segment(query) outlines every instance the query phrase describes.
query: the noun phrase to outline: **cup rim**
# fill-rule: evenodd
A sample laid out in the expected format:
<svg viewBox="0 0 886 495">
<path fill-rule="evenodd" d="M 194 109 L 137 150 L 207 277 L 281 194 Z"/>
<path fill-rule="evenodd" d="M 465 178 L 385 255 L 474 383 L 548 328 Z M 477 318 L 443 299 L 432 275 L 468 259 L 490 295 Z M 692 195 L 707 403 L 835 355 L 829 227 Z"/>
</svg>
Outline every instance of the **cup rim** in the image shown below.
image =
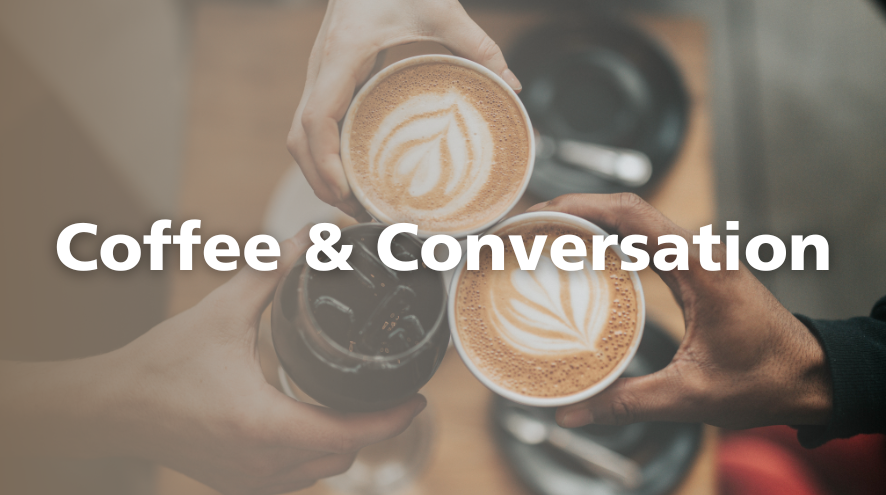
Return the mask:
<svg viewBox="0 0 886 495">
<path fill-rule="evenodd" d="M 417 235 L 421 240 L 440 233 L 460 239 L 472 234 L 483 232 L 501 221 L 520 200 L 527 188 L 534 169 L 535 157 L 535 142 L 532 124 L 527 111 L 519 97 L 503 79 L 489 69 L 473 61 L 452 55 L 438 54 L 428 54 L 410 57 L 396 62 L 384 68 L 367 81 L 351 102 L 342 125 L 340 141 L 340 154 L 345 175 L 352 192 L 358 201 L 374 219 L 386 225 L 400 222 L 384 212 L 369 200 L 353 173 L 349 153 L 345 152 L 349 147 L 350 136 L 356 112 L 369 93 L 386 77 L 407 67 L 435 62 L 443 62 L 471 69 L 484 75 L 501 87 L 516 104 L 525 122 L 529 145 L 527 165 L 522 181 L 513 198 L 500 213 L 490 220 L 473 228 L 451 231 L 418 229 Z"/>
<path fill-rule="evenodd" d="M 541 407 L 559 407 L 579 402 L 600 393 L 621 376 L 636 354 L 642 339 L 646 316 L 645 305 L 645 298 L 639 276 L 636 271 L 628 271 L 637 296 L 638 312 L 636 335 L 622 361 L 608 374 L 601 380 L 587 388 L 569 395 L 553 397 L 540 397 L 521 394 L 506 388 L 494 382 L 483 374 L 467 354 L 460 339 L 455 311 L 456 298 L 461 275 L 465 270 L 466 252 L 455 269 L 448 293 L 447 309 L 451 338 L 459 356 L 474 376 L 488 388 L 497 394 L 513 402 L 528 406 Z M 516 215 L 496 225 L 485 233 L 494 234 L 512 225 L 528 222 L 551 220 L 565 222 L 590 231 L 597 235 L 609 235 L 606 231 L 588 220 L 569 214 L 558 212 L 530 212 Z M 609 247 L 624 261 L 631 261 L 621 250 L 619 245 Z"/>
</svg>

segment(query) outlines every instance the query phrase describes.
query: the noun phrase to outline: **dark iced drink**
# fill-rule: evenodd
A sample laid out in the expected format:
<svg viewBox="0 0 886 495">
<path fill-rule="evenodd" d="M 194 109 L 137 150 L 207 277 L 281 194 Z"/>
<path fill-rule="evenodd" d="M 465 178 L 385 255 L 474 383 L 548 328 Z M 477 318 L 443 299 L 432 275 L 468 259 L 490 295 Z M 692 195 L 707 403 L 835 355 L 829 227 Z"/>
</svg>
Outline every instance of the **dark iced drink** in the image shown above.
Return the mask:
<svg viewBox="0 0 886 495">
<path fill-rule="evenodd" d="M 408 234 L 398 234 L 392 242 L 391 253 L 401 261 L 419 260 L 418 271 L 397 272 L 384 265 L 377 256 L 377 240 L 384 226 L 376 224 L 362 224 L 343 229 L 341 238 L 334 248 L 339 251 L 344 243 L 354 247 L 348 262 L 354 269 L 322 272 L 311 269 L 302 257 L 277 288 L 272 311 L 272 331 L 274 346 L 282 367 L 299 388 L 320 403 L 339 410 L 366 411 L 385 409 L 408 399 L 426 383 L 437 369 L 449 342 L 449 328 L 446 318 L 446 292 L 441 274 L 426 267 L 420 262 L 421 240 Z"/>
</svg>

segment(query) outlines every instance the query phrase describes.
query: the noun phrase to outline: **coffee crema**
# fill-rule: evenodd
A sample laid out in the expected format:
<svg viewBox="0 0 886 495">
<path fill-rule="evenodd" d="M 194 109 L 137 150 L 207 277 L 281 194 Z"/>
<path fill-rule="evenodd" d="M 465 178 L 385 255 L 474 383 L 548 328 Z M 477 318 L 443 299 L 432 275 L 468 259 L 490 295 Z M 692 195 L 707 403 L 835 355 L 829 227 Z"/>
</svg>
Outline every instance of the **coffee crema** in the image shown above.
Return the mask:
<svg viewBox="0 0 886 495">
<path fill-rule="evenodd" d="M 371 205 L 388 217 L 381 220 L 390 223 L 407 222 L 417 224 L 422 231 L 439 232 L 471 231 L 494 221 L 510 207 L 521 192 L 528 170 L 531 145 L 528 124 L 520 106 L 506 90 L 486 75 L 467 67 L 439 61 L 431 61 L 405 67 L 385 77 L 359 102 L 350 129 L 347 149 L 342 150 L 346 168 L 350 168 L 352 187 L 359 189 Z"/>
<path fill-rule="evenodd" d="M 576 235 L 584 240 L 589 256 L 592 251 L 592 234 L 573 226 L 556 222 L 516 224 L 497 234 L 504 240 L 510 235 L 522 235 L 528 253 L 536 235 L 548 235 L 545 247 L 535 271 L 521 271 L 510 242 L 505 241 L 505 270 L 492 271 L 491 249 L 484 247 L 480 256 L 480 270 L 463 270 L 459 279 L 455 304 L 456 328 L 463 347 L 470 360 L 485 377 L 502 387 L 525 396 L 542 397 L 560 397 L 586 390 L 609 375 L 625 358 L 636 336 L 639 311 L 635 289 L 629 273 L 620 269 L 621 259 L 611 248 L 607 248 L 605 270 L 592 270 L 590 259 L 584 259 L 584 269 L 572 272 L 559 270 L 550 259 L 550 246 L 556 237 L 567 234 Z"/>
</svg>

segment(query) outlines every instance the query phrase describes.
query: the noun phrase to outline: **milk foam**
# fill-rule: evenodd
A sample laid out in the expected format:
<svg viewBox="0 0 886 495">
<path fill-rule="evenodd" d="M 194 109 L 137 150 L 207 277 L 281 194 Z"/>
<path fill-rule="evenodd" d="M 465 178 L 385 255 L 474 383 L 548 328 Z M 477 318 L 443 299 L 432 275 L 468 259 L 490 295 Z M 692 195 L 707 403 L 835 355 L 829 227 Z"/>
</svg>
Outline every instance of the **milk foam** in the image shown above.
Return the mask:
<svg viewBox="0 0 886 495">
<path fill-rule="evenodd" d="M 425 199 L 430 195 L 443 200 L 431 210 L 436 215 L 451 215 L 465 206 L 483 187 L 491 171 L 493 160 L 493 140 L 489 125 L 480 113 L 455 89 L 442 94 L 418 94 L 407 100 L 384 118 L 369 143 L 369 169 L 383 187 L 405 189 L 406 198 L 401 213 L 420 220 L 429 213 Z"/>
<path fill-rule="evenodd" d="M 460 273 L 455 298 L 455 329 L 465 353 L 482 374 L 502 387 L 527 396 L 544 397 L 565 396 L 585 390 L 606 377 L 624 360 L 636 337 L 640 308 L 631 275 L 620 268 L 621 258 L 607 247 L 604 270 L 593 271 L 589 259 L 583 259 L 584 269 L 572 272 L 558 270 L 550 258 L 550 247 L 555 237 L 568 234 L 579 236 L 584 240 L 588 254 L 593 251 L 592 234 L 569 224 L 546 221 L 514 225 L 496 234 L 505 239 L 510 235 L 521 235 L 527 244 L 531 244 L 537 235 L 548 235 L 544 250 L 535 271 L 521 271 L 509 241 L 505 242 L 505 270 L 493 271 L 490 250 L 481 250 L 479 270 L 464 270 Z"/>
<path fill-rule="evenodd" d="M 499 329 L 500 335 L 508 344 L 524 353 L 545 356 L 555 353 L 565 353 L 597 350 L 596 343 L 606 325 L 610 294 L 609 282 L 601 277 L 586 260 L 582 270 L 569 272 L 559 270 L 549 256 L 543 254 L 535 271 L 526 271 L 512 268 L 499 275 L 490 273 L 492 310 L 495 320 L 488 323 Z M 510 286 L 503 291 L 497 291 L 497 287 L 507 286 L 507 282 L 501 278 L 510 278 Z"/>
<path fill-rule="evenodd" d="M 347 140 L 341 156 L 351 185 L 369 211 L 387 223 L 414 222 L 425 232 L 456 233 L 476 230 L 496 220 L 512 206 L 523 189 L 530 169 L 532 145 L 528 122 L 517 100 L 504 88 L 484 74 L 463 66 L 437 61 L 404 67 L 386 76 L 365 94 L 346 126 Z"/>
</svg>

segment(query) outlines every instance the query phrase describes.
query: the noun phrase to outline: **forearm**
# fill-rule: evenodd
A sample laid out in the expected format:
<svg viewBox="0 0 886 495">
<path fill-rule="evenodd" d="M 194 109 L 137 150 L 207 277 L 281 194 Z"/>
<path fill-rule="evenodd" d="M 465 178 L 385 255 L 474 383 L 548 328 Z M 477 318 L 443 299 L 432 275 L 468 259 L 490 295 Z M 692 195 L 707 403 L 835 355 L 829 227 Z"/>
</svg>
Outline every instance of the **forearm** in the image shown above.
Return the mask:
<svg viewBox="0 0 886 495">
<path fill-rule="evenodd" d="M 844 438 L 861 433 L 886 433 L 886 348 L 886 323 L 876 309 L 870 317 L 836 321 L 814 320 L 800 316 L 801 320 L 821 342 L 827 357 L 828 365 L 833 384 L 833 410 L 827 426 L 819 428 L 804 428 L 800 430 L 800 438 L 804 445 L 813 447 L 835 438 Z M 886 298 L 877 305 L 881 312 L 886 312 Z"/>
<path fill-rule="evenodd" d="M 126 440 L 119 434 L 126 431 L 121 428 L 116 413 L 124 378 L 118 352 L 82 359 L 54 362 L 18 362 L 0 361 L 0 399 L 4 405 L 0 409 L 0 455 L 7 456 L 34 455 L 92 457 L 124 453 Z"/>
</svg>

